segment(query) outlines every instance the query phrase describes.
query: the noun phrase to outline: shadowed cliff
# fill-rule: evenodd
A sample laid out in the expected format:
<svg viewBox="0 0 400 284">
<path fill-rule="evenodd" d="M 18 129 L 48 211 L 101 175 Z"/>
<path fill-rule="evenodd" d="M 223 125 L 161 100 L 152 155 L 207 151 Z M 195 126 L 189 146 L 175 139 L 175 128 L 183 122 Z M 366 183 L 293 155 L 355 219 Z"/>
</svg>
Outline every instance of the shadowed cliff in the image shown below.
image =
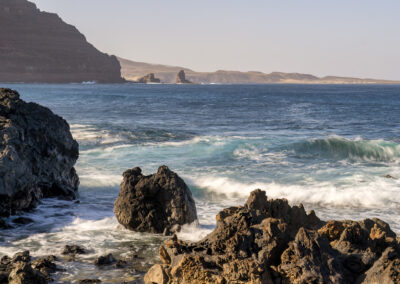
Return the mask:
<svg viewBox="0 0 400 284">
<path fill-rule="evenodd" d="M 106 83 L 116 83 L 125 81 L 121 78 L 120 65 L 116 57 L 102 53 L 89 43 L 84 36 L 74 26 L 66 24 L 57 14 L 42 12 L 32 3 L 25 0 L 0 0 L 0 82 L 22 82 L 65 83 L 91 81 Z"/>
</svg>

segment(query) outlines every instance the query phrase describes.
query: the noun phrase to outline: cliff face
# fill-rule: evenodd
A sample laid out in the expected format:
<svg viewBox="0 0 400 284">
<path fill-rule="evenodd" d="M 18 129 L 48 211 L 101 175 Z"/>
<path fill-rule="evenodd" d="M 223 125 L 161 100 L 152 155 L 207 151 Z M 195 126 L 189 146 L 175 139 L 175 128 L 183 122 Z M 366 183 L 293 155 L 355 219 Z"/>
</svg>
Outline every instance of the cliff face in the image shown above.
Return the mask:
<svg viewBox="0 0 400 284">
<path fill-rule="evenodd" d="M 56 14 L 42 12 L 32 3 L 25 0 L 0 0 L 0 82 L 35 82 L 64 83 L 90 81 L 109 83 L 123 82 L 120 72 L 121 67 L 116 57 L 102 53 L 86 41 L 85 37 L 73 26 L 67 24 Z"/>
</svg>

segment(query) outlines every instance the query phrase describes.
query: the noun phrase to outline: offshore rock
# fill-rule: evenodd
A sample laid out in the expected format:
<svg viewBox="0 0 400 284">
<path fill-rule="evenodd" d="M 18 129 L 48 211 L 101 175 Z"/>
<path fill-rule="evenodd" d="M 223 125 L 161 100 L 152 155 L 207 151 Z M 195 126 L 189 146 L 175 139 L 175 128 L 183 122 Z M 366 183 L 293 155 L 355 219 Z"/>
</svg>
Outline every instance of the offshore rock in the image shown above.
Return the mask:
<svg viewBox="0 0 400 284">
<path fill-rule="evenodd" d="M 291 207 L 285 199 L 269 200 L 263 191 L 257 190 L 252 193 L 244 206 L 233 207 L 225 209 L 218 214 L 216 229 L 202 240 L 198 242 L 190 243 L 179 240 L 175 236 L 160 248 L 160 258 L 163 264 L 154 265 L 145 276 L 145 284 L 176 283 L 237 283 L 250 283 L 254 284 L 277 283 L 399 283 L 400 261 L 400 247 L 395 234 L 386 223 L 378 219 L 367 219 L 359 222 L 349 221 L 336 221 L 322 222 L 313 211 L 306 213 L 302 205 Z"/>
<path fill-rule="evenodd" d="M 67 199 L 75 199 L 79 181 L 74 166 L 79 154 L 78 143 L 73 139 L 67 121 L 52 113 L 49 109 L 34 103 L 27 103 L 21 100 L 17 92 L 9 89 L 0 89 L 0 216 L 8 216 L 22 210 L 32 209 L 42 197 L 57 197 Z"/>
<path fill-rule="evenodd" d="M 137 80 L 137 83 L 161 83 L 161 80 L 157 78 L 156 78 L 154 73 L 151 73 L 147 74 L 148 75 L 142 77 Z"/>
<path fill-rule="evenodd" d="M 120 191 L 114 206 L 114 212 L 119 222 L 126 228 L 131 230 L 140 232 L 161 233 L 168 235 L 179 230 L 181 225 L 192 223 L 197 220 L 197 214 L 195 204 L 190 190 L 183 180 L 175 173 L 165 166 L 161 166 L 155 174 L 147 176 L 143 175 L 141 169 L 137 167 L 126 171 L 123 174 L 124 179 L 120 186 Z"/>
<path fill-rule="evenodd" d="M 73 26 L 66 23 L 56 14 L 39 11 L 35 4 L 26 0 L 0 0 L 0 7 L 0 82 L 19 82 L 58 83 L 80 83 L 88 81 L 95 81 L 101 83 L 119 83 L 124 81 L 121 77 L 119 62 L 115 56 L 110 56 L 97 50 L 94 46 L 87 42 L 86 38 Z"/>
<path fill-rule="evenodd" d="M 176 79 L 176 83 L 179 84 L 192 84 L 194 83 L 186 79 L 185 71 L 183 70 L 182 70 L 178 72 Z"/>
</svg>

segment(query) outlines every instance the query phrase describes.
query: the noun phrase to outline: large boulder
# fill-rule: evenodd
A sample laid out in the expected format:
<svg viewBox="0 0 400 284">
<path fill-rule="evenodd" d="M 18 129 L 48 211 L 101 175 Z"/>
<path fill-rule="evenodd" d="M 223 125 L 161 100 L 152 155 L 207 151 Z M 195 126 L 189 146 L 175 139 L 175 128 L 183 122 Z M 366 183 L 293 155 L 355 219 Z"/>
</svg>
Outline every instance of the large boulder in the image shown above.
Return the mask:
<svg viewBox="0 0 400 284">
<path fill-rule="evenodd" d="M 176 236 L 166 241 L 159 251 L 162 264 L 158 264 L 149 270 L 145 278 L 145 284 L 178 283 L 182 284 L 189 283 L 250 283 L 254 284 L 287 283 L 398 283 L 399 279 L 400 247 L 395 234 L 386 223 L 378 219 L 367 219 L 359 222 L 351 221 L 321 221 L 313 211 L 306 213 L 302 205 L 291 207 L 285 199 L 268 200 L 264 191 L 257 190 L 252 193 L 244 206 L 226 208 L 217 215 L 216 229 L 202 240 L 192 243 L 178 240 Z"/>
<path fill-rule="evenodd" d="M 8 216 L 20 210 L 32 209 L 42 197 L 59 197 L 69 199 L 74 199 L 79 185 L 79 179 L 73 166 L 78 158 L 79 153 L 78 144 L 71 135 L 68 123 L 62 118 L 54 114 L 50 110 L 35 103 L 27 103 L 22 100 L 17 92 L 9 89 L 0 89 L 0 216 Z"/>
<path fill-rule="evenodd" d="M 143 232 L 170 234 L 179 230 L 181 225 L 192 223 L 197 220 L 197 216 L 195 204 L 190 190 L 183 180 L 175 173 L 165 166 L 160 166 L 156 174 L 147 176 L 143 175 L 141 169 L 137 167 L 123 172 L 123 181 L 120 186 L 120 191 L 114 206 L 114 211 L 118 221 L 126 228 L 136 231 Z"/>
</svg>

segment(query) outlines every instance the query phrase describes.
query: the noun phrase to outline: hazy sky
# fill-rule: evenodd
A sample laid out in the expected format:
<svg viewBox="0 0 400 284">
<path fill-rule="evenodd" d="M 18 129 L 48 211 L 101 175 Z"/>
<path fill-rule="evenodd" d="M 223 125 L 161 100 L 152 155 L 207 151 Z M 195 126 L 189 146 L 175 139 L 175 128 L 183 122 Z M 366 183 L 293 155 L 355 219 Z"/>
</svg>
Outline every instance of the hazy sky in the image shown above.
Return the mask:
<svg viewBox="0 0 400 284">
<path fill-rule="evenodd" d="M 322 76 L 331 75 L 400 79 L 400 0 L 245 0 L 204 0 L 200 1 L 164 0 L 33 0 L 41 10 L 56 12 L 67 22 L 76 26 L 87 38 L 93 44 L 102 51 L 137 61 L 183 66 L 199 71 L 214 71 L 219 69 L 249 71 L 262 71 L 268 73 L 274 71 L 309 73 Z"/>
</svg>

